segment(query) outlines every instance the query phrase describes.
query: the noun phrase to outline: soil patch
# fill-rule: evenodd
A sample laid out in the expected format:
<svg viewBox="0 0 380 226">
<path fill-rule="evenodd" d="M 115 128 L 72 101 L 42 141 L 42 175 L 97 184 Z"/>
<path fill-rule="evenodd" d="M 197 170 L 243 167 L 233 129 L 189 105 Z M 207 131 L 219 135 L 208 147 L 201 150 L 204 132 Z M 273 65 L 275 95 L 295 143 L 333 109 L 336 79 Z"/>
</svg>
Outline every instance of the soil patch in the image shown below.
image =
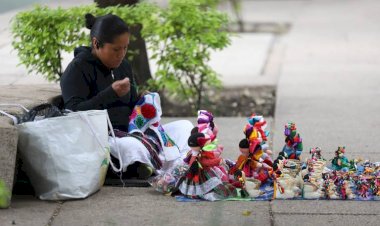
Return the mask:
<svg viewBox="0 0 380 226">
<path fill-rule="evenodd" d="M 229 87 L 218 90 L 211 89 L 206 92 L 206 97 L 202 109 L 210 111 L 216 116 L 229 117 L 246 117 L 254 113 L 268 117 L 270 117 L 274 115 L 276 92 L 275 86 L 258 86 L 256 87 Z M 191 117 L 196 115 L 186 103 L 182 102 L 174 101 L 162 94 L 161 94 L 163 113 L 163 117 Z"/>
</svg>

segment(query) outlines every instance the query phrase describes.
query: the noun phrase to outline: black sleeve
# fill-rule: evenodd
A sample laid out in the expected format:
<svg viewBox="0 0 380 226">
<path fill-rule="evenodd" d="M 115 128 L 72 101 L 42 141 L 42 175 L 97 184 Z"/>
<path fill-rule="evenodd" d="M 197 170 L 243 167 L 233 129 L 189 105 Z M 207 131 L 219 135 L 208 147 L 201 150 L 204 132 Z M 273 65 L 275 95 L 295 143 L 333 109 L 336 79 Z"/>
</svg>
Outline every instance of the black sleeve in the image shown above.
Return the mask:
<svg viewBox="0 0 380 226">
<path fill-rule="evenodd" d="M 61 78 L 60 84 L 62 92 L 62 96 L 65 104 L 65 108 L 75 111 L 79 111 L 101 109 L 105 109 L 107 104 L 114 102 L 119 98 L 116 93 L 112 88 L 112 85 L 106 88 L 90 99 L 88 99 L 90 92 L 90 78 L 86 76 L 85 72 L 78 66 L 76 62 L 71 62 L 65 71 Z M 87 72 L 88 75 L 91 72 Z"/>
</svg>

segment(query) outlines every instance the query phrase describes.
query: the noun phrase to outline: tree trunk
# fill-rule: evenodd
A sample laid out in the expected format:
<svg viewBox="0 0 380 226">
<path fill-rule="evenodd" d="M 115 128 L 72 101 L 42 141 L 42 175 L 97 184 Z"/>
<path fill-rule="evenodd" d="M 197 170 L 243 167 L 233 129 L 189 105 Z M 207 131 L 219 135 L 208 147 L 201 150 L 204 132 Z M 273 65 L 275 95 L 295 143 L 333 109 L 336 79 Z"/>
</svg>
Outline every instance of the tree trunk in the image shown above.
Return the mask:
<svg viewBox="0 0 380 226">
<path fill-rule="evenodd" d="M 150 79 L 151 75 L 146 47 L 145 40 L 142 38 L 141 33 L 142 25 L 134 25 L 130 27 L 130 31 L 131 35 L 135 37 L 135 40 L 131 40 L 128 48 L 133 51 L 138 50 L 138 55 L 134 56 L 132 62 L 130 62 L 132 66 L 133 71 L 136 75 L 135 78 L 138 85 L 142 85 L 146 84 L 146 81 Z M 139 2 L 136 0 L 93 0 L 100 8 L 104 8 L 108 6 L 123 5 L 133 5 Z"/>
</svg>

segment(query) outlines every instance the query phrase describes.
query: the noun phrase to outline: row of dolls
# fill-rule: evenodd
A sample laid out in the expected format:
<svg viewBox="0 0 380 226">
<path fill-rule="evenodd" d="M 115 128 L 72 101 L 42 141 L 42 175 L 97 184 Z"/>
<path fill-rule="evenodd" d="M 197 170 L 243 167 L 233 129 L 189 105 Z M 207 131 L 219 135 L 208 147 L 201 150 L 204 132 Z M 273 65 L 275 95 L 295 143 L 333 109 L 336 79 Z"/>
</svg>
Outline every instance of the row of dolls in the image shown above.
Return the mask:
<svg viewBox="0 0 380 226">
<path fill-rule="evenodd" d="M 345 155 L 346 151 L 345 147 L 338 147 L 336 151 L 333 159 L 331 159 L 331 164 L 327 166 L 327 161 L 322 157 L 320 148 L 314 148 L 310 150 L 311 158 L 307 159 L 305 163 L 305 166 L 301 173 L 304 182 L 303 187 L 303 192 L 302 197 L 309 199 L 341 199 L 370 200 L 380 200 L 380 162 L 373 163 L 368 160 L 364 161 L 360 158 L 353 159 L 349 160 Z"/>
<path fill-rule="evenodd" d="M 266 183 L 274 181 L 281 175 L 281 169 L 282 159 L 298 159 L 302 151 L 302 141 L 299 135 L 296 131 L 295 125 L 291 123 L 285 126 L 286 143 L 282 151 L 277 159 L 273 162 L 272 153 L 268 148 L 267 140 L 269 133 L 266 129 L 267 123 L 264 117 L 253 114 L 248 118 L 248 122 L 243 129 L 244 137 L 239 143 L 240 154 L 235 162 L 222 158 L 223 147 L 217 141 L 218 127 L 214 122 L 212 113 L 202 110 L 198 111 L 197 125 L 192 131 L 187 143 L 191 149 L 183 163 L 179 165 L 172 170 L 159 175 L 150 182 L 159 191 L 175 195 L 180 194 L 192 198 L 199 198 L 209 200 L 217 200 L 236 197 L 258 197 L 262 192 L 257 188 Z"/>
<path fill-rule="evenodd" d="M 199 111 L 197 125 L 192 131 L 188 141 L 190 150 L 183 163 L 175 167 L 170 171 L 159 175 L 153 179 L 152 184 L 158 191 L 175 195 L 179 194 L 191 198 L 199 198 L 209 200 L 218 200 L 237 197 L 244 198 L 252 198 L 266 200 L 274 198 L 279 199 L 292 199 L 296 198 L 313 199 L 341 199 L 380 200 L 380 163 L 371 163 L 367 161 L 361 164 L 359 159 L 348 160 L 345 156 L 345 147 L 338 147 L 330 165 L 327 167 L 327 161 L 322 156 L 320 148 L 310 148 L 310 156 L 304 163 L 299 160 L 303 149 L 302 140 L 294 123 L 285 124 L 285 145 L 275 160 L 271 160 L 272 153 L 268 148 L 267 140 L 269 133 L 266 129 L 267 123 L 263 117 L 253 114 L 248 118 L 248 122 L 243 129 L 244 137 L 239 143 L 240 154 L 235 162 L 222 158 L 223 147 L 219 144 L 217 139 L 218 129 L 213 120 L 213 115 L 206 111 Z"/>
</svg>

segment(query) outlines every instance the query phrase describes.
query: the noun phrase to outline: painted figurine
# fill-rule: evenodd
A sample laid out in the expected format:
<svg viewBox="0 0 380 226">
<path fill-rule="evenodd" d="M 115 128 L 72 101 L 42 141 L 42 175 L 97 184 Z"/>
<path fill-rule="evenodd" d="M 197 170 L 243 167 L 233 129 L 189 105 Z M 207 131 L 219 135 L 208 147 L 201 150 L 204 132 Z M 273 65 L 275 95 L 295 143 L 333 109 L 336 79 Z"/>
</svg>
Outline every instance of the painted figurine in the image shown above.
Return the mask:
<svg viewBox="0 0 380 226">
<path fill-rule="evenodd" d="M 303 150 L 303 148 L 302 139 L 297 131 L 295 123 L 289 122 L 291 123 L 286 124 L 285 126 L 284 135 L 286 136 L 285 140 L 285 144 L 282 151 L 281 155 L 288 159 L 295 159 L 300 160 L 300 156 Z"/>
</svg>

